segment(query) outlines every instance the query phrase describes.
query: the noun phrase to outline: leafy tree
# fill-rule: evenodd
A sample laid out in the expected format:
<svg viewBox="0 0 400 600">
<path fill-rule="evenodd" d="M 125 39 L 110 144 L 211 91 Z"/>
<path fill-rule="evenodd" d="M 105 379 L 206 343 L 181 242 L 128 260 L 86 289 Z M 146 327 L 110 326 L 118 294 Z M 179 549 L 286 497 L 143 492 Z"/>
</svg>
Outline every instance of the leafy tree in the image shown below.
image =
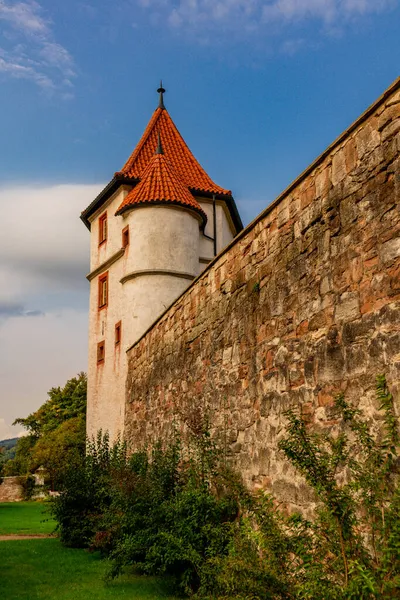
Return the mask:
<svg viewBox="0 0 400 600">
<path fill-rule="evenodd" d="M 15 457 L 6 462 L 4 466 L 4 473 L 9 476 L 16 475 L 24 476 L 31 470 L 31 453 L 33 448 L 36 443 L 38 438 L 33 435 L 28 435 L 20 438 L 19 439 L 16 445 L 16 450 Z"/>
<path fill-rule="evenodd" d="M 57 489 L 64 477 L 67 469 L 74 468 L 80 463 L 80 457 L 84 454 L 86 433 L 85 420 L 81 417 L 75 417 L 65 421 L 55 429 L 44 435 L 38 439 L 31 451 L 31 468 L 35 469 L 41 466 L 46 470 L 52 489 Z"/>
<path fill-rule="evenodd" d="M 25 475 L 36 470 L 40 465 L 45 467 L 53 489 L 60 484 L 68 464 L 75 465 L 78 461 L 78 457 L 84 453 L 85 447 L 85 427 L 86 405 L 87 377 L 85 373 L 79 373 L 77 376 L 67 381 L 64 387 L 52 388 L 48 393 L 48 400 L 36 411 L 26 418 L 19 418 L 13 423 L 23 425 L 28 431 L 28 435 L 18 440 L 14 459 L 8 461 L 4 467 L 6 475 Z"/>
<path fill-rule="evenodd" d="M 65 421 L 72 418 L 79 417 L 85 417 L 86 411 L 87 377 L 85 373 L 81 372 L 75 377 L 67 381 L 64 387 L 51 388 L 48 394 L 49 398 L 39 409 L 26 418 L 19 418 L 14 421 L 13 425 L 20 424 L 28 430 L 29 434 L 38 438 L 46 433 L 55 429 Z"/>
</svg>

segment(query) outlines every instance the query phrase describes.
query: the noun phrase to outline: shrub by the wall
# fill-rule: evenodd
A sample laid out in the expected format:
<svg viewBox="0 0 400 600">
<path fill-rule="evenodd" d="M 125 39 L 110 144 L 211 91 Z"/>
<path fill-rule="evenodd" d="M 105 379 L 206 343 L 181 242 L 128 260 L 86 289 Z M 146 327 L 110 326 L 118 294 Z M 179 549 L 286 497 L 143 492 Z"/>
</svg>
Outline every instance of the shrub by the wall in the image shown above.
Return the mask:
<svg viewBox="0 0 400 600">
<path fill-rule="evenodd" d="M 53 509 L 64 544 L 90 547 L 102 551 L 110 560 L 109 576 L 115 577 L 128 565 L 144 573 L 168 576 L 182 592 L 202 598 L 221 598 L 241 600 L 364 600 L 400 598 L 400 530 L 399 445 L 398 419 L 394 411 L 393 400 L 382 377 L 377 380 L 377 398 L 380 404 L 382 428 L 375 437 L 359 411 L 352 408 L 341 395 L 336 399 L 337 427 L 331 434 L 317 435 L 293 410 L 287 413 L 288 423 L 286 437 L 280 442 L 280 449 L 305 478 L 318 497 L 320 504 L 314 520 L 310 521 L 297 514 L 287 515 L 266 493 L 251 494 L 242 486 L 238 477 L 227 469 L 222 456 L 212 442 L 205 426 L 193 428 L 191 440 L 184 449 L 177 434 L 166 448 L 158 444 L 152 450 L 137 452 L 128 458 L 125 445 L 118 443 L 109 449 L 108 437 L 99 435 L 97 442 L 90 445 L 80 467 L 69 474 L 62 495 L 54 501 Z"/>
</svg>

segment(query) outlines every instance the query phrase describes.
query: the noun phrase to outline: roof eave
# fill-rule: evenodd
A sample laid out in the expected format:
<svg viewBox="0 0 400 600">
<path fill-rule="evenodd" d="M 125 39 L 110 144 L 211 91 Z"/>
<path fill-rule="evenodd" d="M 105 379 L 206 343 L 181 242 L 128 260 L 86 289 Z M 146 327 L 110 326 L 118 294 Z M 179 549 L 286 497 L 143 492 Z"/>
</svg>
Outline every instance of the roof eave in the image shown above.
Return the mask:
<svg viewBox="0 0 400 600">
<path fill-rule="evenodd" d="M 201 216 L 202 220 L 202 227 L 205 227 L 207 220 L 207 216 L 205 212 L 201 209 L 196 209 L 196 207 L 190 206 L 181 202 L 177 201 L 165 200 L 157 200 L 153 201 L 142 201 L 129 204 L 121 208 L 116 211 L 115 216 L 120 216 L 126 212 L 138 207 L 143 206 L 177 206 L 181 208 L 189 211 L 194 212 Z"/>
<path fill-rule="evenodd" d="M 192 194 L 196 196 L 201 196 L 207 198 L 214 198 L 218 200 L 222 200 L 226 202 L 228 209 L 234 225 L 236 229 L 236 234 L 240 232 L 244 227 L 233 196 L 230 192 L 225 193 L 217 192 L 219 193 L 206 191 L 194 188 L 189 188 Z"/>
<path fill-rule="evenodd" d="M 115 174 L 113 178 L 81 214 L 80 218 L 90 231 L 91 227 L 89 217 L 93 215 L 118 189 L 122 184 L 135 185 L 140 181 L 135 178 L 127 178 L 128 177 Z"/>
</svg>

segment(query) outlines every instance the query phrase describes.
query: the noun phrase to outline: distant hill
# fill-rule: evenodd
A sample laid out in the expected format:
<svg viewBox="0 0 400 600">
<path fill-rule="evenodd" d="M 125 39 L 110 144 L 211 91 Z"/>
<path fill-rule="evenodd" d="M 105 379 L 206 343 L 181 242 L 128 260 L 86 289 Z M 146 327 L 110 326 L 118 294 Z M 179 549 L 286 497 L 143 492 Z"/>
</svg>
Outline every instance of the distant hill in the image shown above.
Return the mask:
<svg viewBox="0 0 400 600">
<path fill-rule="evenodd" d="M 0 448 L 5 448 L 7 451 L 15 446 L 16 446 L 17 442 L 19 438 L 15 437 L 17 438 L 13 438 L 5 440 L 0 440 Z"/>
<path fill-rule="evenodd" d="M 0 440 L 0 463 L 4 464 L 6 462 L 11 459 L 15 458 L 16 449 L 16 445 L 19 438 L 13 438 L 5 440 Z"/>
</svg>

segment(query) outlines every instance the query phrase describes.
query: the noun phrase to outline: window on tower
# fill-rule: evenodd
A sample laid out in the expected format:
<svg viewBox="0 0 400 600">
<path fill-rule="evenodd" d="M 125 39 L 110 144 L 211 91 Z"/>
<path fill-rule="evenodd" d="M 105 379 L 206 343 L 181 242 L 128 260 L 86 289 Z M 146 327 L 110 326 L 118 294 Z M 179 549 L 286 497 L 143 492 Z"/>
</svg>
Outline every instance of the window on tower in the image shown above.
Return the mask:
<svg viewBox="0 0 400 600">
<path fill-rule="evenodd" d="M 121 340 L 121 321 L 119 321 L 115 326 L 115 344 L 116 346 L 120 344 Z"/>
<path fill-rule="evenodd" d="M 107 227 L 107 213 L 103 213 L 99 218 L 99 245 L 103 244 L 107 239 L 107 232 L 108 234 Z"/>
<path fill-rule="evenodd" d="M 124 248 L 128 246 L 129 244 L 129 225 L 122 230 L 122 248 Z"/>
<path fill-rule="evenodd" d="M 108 272 L 100 276 L 98 282 L 98 308 L 100 309 L 105 308 L 108 304 Z"/>
<path fill-rule="evenodd" d="M 104 362 L 105 358 L 105 341 L 102 341 L 98 343 L 97 348 L 97 364 L 102 363 Z"/>
</svg>

